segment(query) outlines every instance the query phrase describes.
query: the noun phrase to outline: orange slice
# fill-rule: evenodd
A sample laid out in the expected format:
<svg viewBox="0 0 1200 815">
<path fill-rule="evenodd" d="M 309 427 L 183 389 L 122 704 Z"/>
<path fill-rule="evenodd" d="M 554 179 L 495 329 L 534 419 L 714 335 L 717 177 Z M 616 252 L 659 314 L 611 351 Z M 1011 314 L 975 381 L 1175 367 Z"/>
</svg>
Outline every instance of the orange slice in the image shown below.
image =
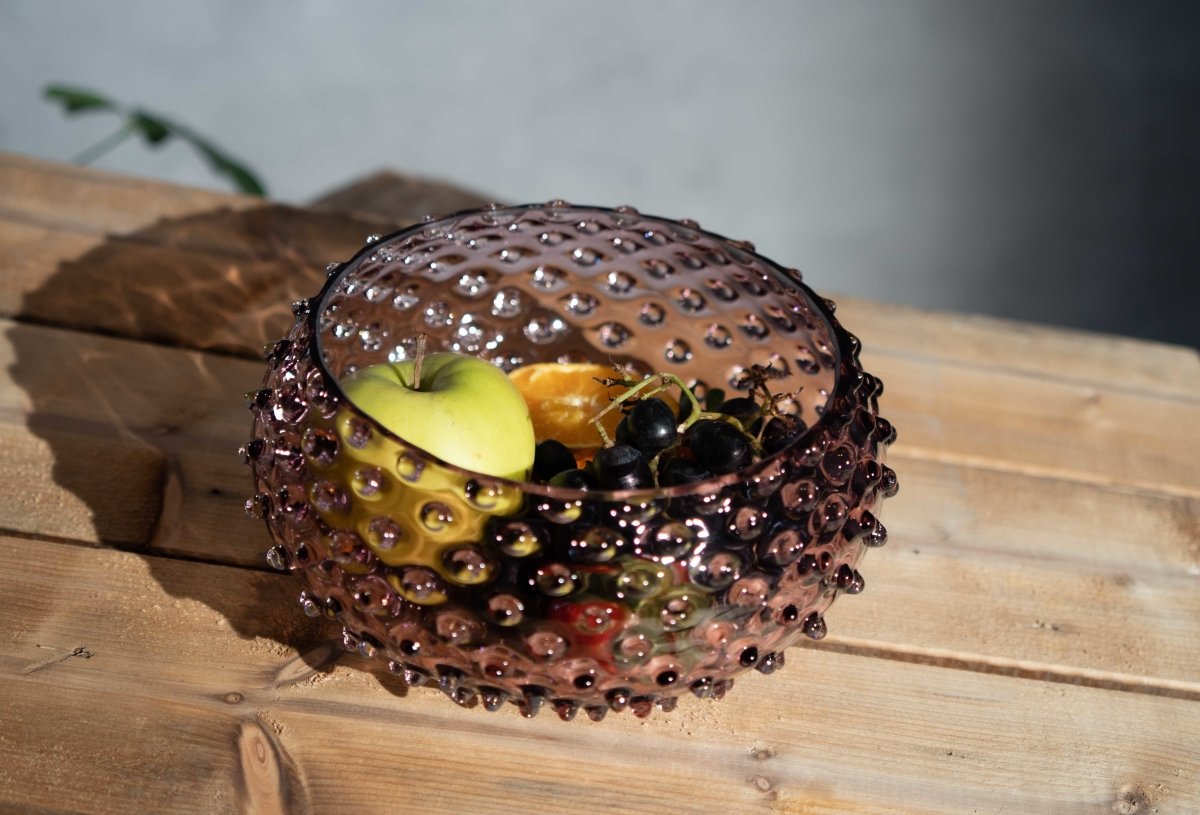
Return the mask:
<svg viewBox="0 0 1200 815">
<path fill-rule="evenodd" d="M 536 440 L 555 439 L 570 448 L 581 467 L 603 443 L 592 419 L 626 389 L 619 385 L 607 386 L 596 380 L 616 378 L 617 374 L 611 366 L 595 363 L 564 363 L 549 362 L 530 364 L 513 370 L 508 375 L 523 396 L 529 408 Z M 610 438 L 615 438 L 616 428 L 622 417 L 621 409 L 614 409 L 602 418 L 602 423 Z M 677 389 L 670 389 L 654 394 L 678 413 Z"/>
<path fill-rule="evenodd" d="M 574 450 L 585 450 L 600 447 L 602 440 L 591 420 L 625 389 L 620 386 L 606 386 L 595 379 L 616 377 L 612 367 L 594 363 L 559 363 L 549 362 L 532 364 L 514 369 L 508 375 L 523 396 L 529 408 L 536 440 L 554 439 Z M 622 417 L 619 409 L 614 409 L 602 419 L 603 424 L 611 438 Z"/>
</svg>

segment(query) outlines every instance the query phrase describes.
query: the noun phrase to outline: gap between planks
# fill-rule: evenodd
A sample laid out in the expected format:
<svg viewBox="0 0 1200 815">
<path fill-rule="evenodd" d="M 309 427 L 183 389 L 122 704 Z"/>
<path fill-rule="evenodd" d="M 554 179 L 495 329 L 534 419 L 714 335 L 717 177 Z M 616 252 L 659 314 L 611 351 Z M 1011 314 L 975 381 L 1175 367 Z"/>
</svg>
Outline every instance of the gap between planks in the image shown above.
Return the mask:
<svg viewBox="0 0 1200 815">
<path fill-rule="evenodd" d="M 1200 703 L 1200 682 L 1165 679 L 1078 667 L 1068 667 L 1038 662 L 916 646 L 895 644 L 831 634 L 821 642 L 801 641 L 795 647 L 810 650 L 830 651 L 835 653 L 903 662 L 1029 680 L 1042 681 L 1107 690 L 1167 697 Z"/>
</svg>

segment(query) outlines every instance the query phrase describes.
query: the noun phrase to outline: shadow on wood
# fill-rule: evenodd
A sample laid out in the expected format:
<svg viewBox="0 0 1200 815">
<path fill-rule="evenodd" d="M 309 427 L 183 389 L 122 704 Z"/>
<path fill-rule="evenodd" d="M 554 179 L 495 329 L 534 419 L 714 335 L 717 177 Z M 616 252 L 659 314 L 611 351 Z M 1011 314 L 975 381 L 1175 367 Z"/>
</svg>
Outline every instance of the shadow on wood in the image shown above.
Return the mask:
<svg viewBox="0 0 1200 815">
<path fill-rule="evenodd" d="M 349 257 L 368 234 L 388 231 L 401 225 L 270 205 L 242 211 L 223 209 L 158 222 L 133 234 L 110 237 L 81 256 L 64 262 L 46 283 L 26 296 L 18 320 L 7 329 L 13 355 L 8 374 L 27 396 L 27 428 L 45 447 L 21 458 L 52 470 L 58 506 L 51 515 L 80 516 L 53 533 L 67 542 L 106 546 L 142 554 L 155 579 L 173 596 L 199 600 L 223 616 L 242 638 L 264 637 L 296 650 L 310 669 L 324 670 L 341 652 L 321 645 L 338 634 L 335 624 L 305 620 L 297 604 L 298 586 L 267 573 L 263 554 L 271 542 L 261 523 L 246 518 L 242 505 L 251 491 L 250 476 L 237 460 L 237 447 L 249 437 L 251 418 L 242 408 L 245 393 L 258 387 L 264 369 L 259 349 L 283 335 L 291 323 L 290 302 L 318 291 L 328 262 Z M 226 585 L 184 580 L 172 557 L 230 566 L 250 566 L 264 570 L 252 593 L 231 592 Z M 377 664 L 369 665 L 388 689 L 401 694 L 404 687 Z M 214 540 L 211 529 L 225 530 Z"/>
</svg>

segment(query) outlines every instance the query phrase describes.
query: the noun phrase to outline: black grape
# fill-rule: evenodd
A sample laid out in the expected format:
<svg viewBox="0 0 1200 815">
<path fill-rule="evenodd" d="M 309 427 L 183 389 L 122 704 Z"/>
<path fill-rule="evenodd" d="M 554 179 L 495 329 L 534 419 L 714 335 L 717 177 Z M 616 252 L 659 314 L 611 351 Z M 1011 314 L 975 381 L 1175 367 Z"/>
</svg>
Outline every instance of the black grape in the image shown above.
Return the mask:
<svg viewBox="0 0 1200 815">
<path fill-rule="evenodd" d="M 693 424 L 687 431 L 684 438 L 684 444 L 691 450 L 694 457 L 700 464 L 715 473 L 721 474 L 734 472 L 750 464 L 752 457 L 752 449 L 749 439 L 732 424 L 721 420 L 703 419 Z"/>
<path fill-rule="evenodd" d="M 660 462 L 659 473 L 659 485 L 665 487 L 681 485 L 708 479 L 713 477 L 713 473 L 708 470 L 698 463 L 689 459 L 681 458 L 673 458 Z"/>
<path fill-rule="evenodd" d="M 655 397 L 635 404 L 618 427 L 618 440 L 637 448 L 647 456 L 652 457 L 676 442 L 677 428 L 675 414 L 665 402 Z"/>
<path fill-rule="evenodd" d="M 653 477 L 648 462 L 641 452 L 629 445 L 619 442 L 609 447 L 601 448 L 588 466 L 588 473 L 595 481 L 598 488 L 612 490 L 653 487 Z"/>
<path fill-rule="evenodd" d="M 541 482 L 547 482 L 558 473 L 575 468 L 577 464 L 572 453 L 565 445 L 555 439 L 546 439 L 536 445 L 532 473 L 534 480 Z"/>
</svg>

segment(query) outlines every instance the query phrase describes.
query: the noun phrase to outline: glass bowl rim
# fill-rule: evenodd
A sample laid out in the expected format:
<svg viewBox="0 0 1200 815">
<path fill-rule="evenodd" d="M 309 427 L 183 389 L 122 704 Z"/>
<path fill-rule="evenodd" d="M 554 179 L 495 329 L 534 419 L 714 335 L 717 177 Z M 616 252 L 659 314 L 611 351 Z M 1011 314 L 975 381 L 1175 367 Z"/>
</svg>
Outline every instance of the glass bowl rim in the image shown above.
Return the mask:
<svg viewBox="0 0 1200 815">
<path fill-rule="evenodd" d="M 629 502 L 665 500 L 717 493 L 734 484 L 746 482 L 761 473 L 832 420 L 828 407 L 835 402 L 842 383 L 843 348 L 838 329 L 839 324 L 827 302 L 801 280 L 798 273 L 760 254 L 748 244 L 702 228 L 694 222 L 647 214 L 628 206 L 611 207 L 574 204 L 554 200 L 549 202 L 514 205 L 489 204 L 460 210 L 435 218 L 427 218 L 409 226 L 378 236 L 373 235 L 350 259 L 332 266 L 320 292 L 310 299 L 307 320 L 312 342 L 314 364 L 338 403 L 369 424 L 374 431 L 414 452 L 421 458 L 468 480 L 516 489 L 522 493 L 565 502 Z M 451 463 L 408 441 L 384 426 L 353 402 L 345 393 L 338 378 L 327 368 L 319 322 L 324 304 L 348 272 L 356 270 L 364 257 L 382 245 L 466 216 L 492 213 L 529 211 L 538 209 L 621 215 L 628 215 L 690 230 L 745 253 L 780 278 L 782 284 L 797 288 L 809 301 L 827 328 L 835 353 L 834 380 L 819 418 L 787 446 L 741 469 L 700 481 L 675 486 L 609 490 L 565 488 L 480 473 Z"/>
</svg>

